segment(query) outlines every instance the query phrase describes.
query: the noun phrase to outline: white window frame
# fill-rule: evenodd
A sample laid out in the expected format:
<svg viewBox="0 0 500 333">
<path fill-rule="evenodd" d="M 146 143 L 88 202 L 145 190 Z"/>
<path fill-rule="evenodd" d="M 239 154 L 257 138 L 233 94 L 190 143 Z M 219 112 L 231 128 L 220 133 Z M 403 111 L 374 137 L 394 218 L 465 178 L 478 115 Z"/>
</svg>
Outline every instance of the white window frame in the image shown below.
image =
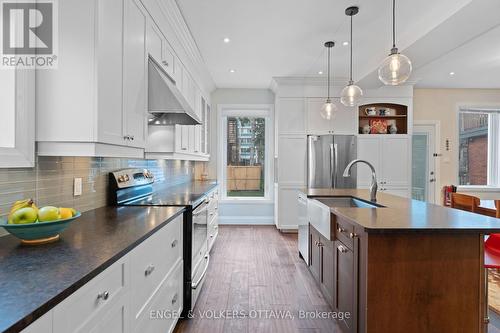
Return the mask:
<svg viewBox="0 0 500 333">
<path fill-rule="evenodd" d="M 457 170 L 456 178 L 459 190 L 468 191 L 482 191 L 486 192 L 491 191 L 497 191 L 500 187 L 500 106 L 475 107 L 471 106 L 459 106 L 457 114 L 457 139 L 456 144 L 457 150 L 456 154 Z M 460 143 L 460 138 L 459 134 L 460 128 L 459 126 L 460 122 L 459 118 L 461 113 L 467 113 L 465 112 L 476 113 L 491 114 L 488 123 L 488 160 L 487 181 L 487 185 L 459 185 L 459 179 L 460 151 L 459 147 Z"/>
<path fill-rule="evenodd" d="M 223 105 L 218 105 L 217 113 L 219 133 L 218 148 L 218 154 L 217 173 L 220 189 L 220 202 L 257 203 L 273 203 L 273 189 L 274 169 L 272 165 L 274 153 L 274 137 L 273 133 L 274 125 L 274 106 L 271 104 L 247 104 L 243 105 L 237 104 L 227 104 Z M 227 121 L 228 117 L 259 117 L 265 119 L 265 152 L 264 175 L 264 197 L 227 197 L 227 183 L 226 179 L 227 173 Z"/>
</svg>

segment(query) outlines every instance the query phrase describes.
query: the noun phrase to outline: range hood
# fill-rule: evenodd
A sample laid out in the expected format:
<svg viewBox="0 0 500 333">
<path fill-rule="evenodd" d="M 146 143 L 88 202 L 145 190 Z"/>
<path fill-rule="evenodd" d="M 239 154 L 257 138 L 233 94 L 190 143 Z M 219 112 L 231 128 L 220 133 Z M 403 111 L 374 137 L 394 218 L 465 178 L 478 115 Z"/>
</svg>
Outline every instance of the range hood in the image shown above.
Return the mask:
<svg viewBox="0 0 500 333">
<path fill-rule="evenodd" d="M 201 121 L 175 84 L 175 83 L 157 62 L 152 58 L 148 56 L 148 110 L 150 114 L 148 122 L 149 125 L 173 125 L 177 124 L 184 125 L 200 125 Z"/>
</svg>

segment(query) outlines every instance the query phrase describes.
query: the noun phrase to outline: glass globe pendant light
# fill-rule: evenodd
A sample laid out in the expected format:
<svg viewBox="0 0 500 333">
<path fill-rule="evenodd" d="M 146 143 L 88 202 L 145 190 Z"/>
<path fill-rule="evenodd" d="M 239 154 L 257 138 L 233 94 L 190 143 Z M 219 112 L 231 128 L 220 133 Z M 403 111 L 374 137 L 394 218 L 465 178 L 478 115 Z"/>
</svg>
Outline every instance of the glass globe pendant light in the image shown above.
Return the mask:
<svg viewBox="0 0 500 333">
<path fill-rule="evenodd" d="M 346 106 L 356 106 L 359 102 L 363 94 L 362 89 L 358 86 L 354 84 L 353 77 L 353 62 L 352 47 L 353 43 L 352 24 L 352 20 L 353 16 L 359 12 L 359 8 L 354 6 L 352 7 L 348 7 L 345 11 L 346 15 L 350 16 L 350 78 L 348 83 L 346 87 L 342 90 L 341 95 L 341 103 Z"/>
<path fill-rule="evenodd" d="M 409 77 L 412 71 L 412 66 L 411 62 L 408 57 L 404 55 L 399 53 L 395 43 L 395 0 L 393 0 L 393 45 L 389 56 L 385 58 L 383 62 L 380 66 L 378 70 L 378 75 L 380 80 L 386 85 L 398 85 L 404 83 Z"/>
<path fill-rule="evenodd" d="M 333 114 L 337 108 L 337 106 L 336 105 L 332 103 L 330 96 L 330 63 L 331 59 L 330 58 L 331 48 L 333 48 L 335 44 L 333 41 L 329 41 L 324 44 L 328 51 L 328 59 L 327 68 L 328 72 L 327 79 L 327 84 L 328 88 L 327 99 L 325 103 L 322 107 L 320 113 L 320 114 L 324 119 L 328 120 L 332 119 L 333 115 Z"/>
</svg>

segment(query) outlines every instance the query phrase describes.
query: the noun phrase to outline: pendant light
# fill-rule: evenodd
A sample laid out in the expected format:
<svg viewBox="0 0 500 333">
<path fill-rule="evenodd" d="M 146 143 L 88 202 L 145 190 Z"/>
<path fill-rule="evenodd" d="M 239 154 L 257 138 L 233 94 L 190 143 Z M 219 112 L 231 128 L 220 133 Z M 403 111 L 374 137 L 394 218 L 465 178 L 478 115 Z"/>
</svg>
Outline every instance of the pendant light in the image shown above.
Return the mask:
<svg viewBox="0 0 500 333">
<path fill-rule="evenodd" d="M 391 50 L 389 56 L 385 58 L 383 62 L 380 66 L 378 70 L 378 75 L 380 80 L 386 85 L 398 85 L 404 83 L 409 77 L 412 71 L 412 66 L 411 62 L 408 57 L 404 55 L 399 53 L 395 43 L 395 0 L 393 0 L 393 11 L 392 15 L 393 23 L 392 21 L 393 35 L 393 45 Z"/>
<path fill-rule="evenodd" d="M 345 10 L 345 14 L 350 17 L 350 76 L 349 81 L 346 87 L 342 90 L 341 95 L 341 103 L 346 106 L 356 106 L 359 102 L 363 94 L 362 89 L 358 86 L 354 84 L 353 77 L 353 51 L 352 53 L 353 45 L 353 22 L 353 16 L 359 12 L 359 8 L 354 6 L 349 7 Z"/>
<path fill-rule="evenodd" d="M 327 41 L 329 42 L 325 42 L 324 46 L 326 47 L 328 51 L 327 70 L 328 70 L 327 77 L 327 83 L 328 89 L 327 98 L 325 103 L 322 107 L 320 113 L 320 114 L 324 119 L 329 120 L 333 117 L 333 114 L 337 107 L 336 105 L 332 103 L 330 96 L 330 74 L 331 50 L 334 46 L 336 44 L 332 41 Z"/>
</svg>

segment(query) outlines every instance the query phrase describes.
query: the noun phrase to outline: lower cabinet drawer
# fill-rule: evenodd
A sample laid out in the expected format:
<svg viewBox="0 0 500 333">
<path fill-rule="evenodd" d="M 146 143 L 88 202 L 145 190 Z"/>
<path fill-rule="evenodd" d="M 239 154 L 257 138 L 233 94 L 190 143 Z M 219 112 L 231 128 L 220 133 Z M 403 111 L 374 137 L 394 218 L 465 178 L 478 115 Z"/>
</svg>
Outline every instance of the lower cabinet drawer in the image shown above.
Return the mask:
<svg viewBox="0 0 500 333">
<path fill-rule="evenodd" d="M 89 326 L 101 316 L 112 308 L 114 304 L 126 294 L 126 275 L 127 264 L 124 258 L 112 265 L 55 307 L 53 315 L 54 328 L 53 333 L 67 333 L 76 332 L 87 333 Z"/>
<path fill-rule="evenodd" d="M 179 260 L 182 260 L 182 215 L 169 223 L 157 232 L 131 252 L 131 270 L 130 268 L 132 290 L 131 291 L 131 311 L 135 319 L 139 318 L 144 310 L 146 305 L 153 294 L 158 288 L 161 282 Z"/>
<path fill-rule="evenodd" d="M 173 331 L 177 322 L 183 307 L 183 263 L 181 260 L 169 275 L 163 282 L 148 304 L 145 310 L 140 317 L 134 332 L 141 333 L 169 333 Z"/>
<path fill-rule="evenodd" d="M 208 246 L 209 253 L 218 235 L 218 227 L 219 229 L 218 222 L 218 216 L 216 215 L 213 219 L 208 226 L 208 236 L 207 238 Z"/>
</svg>

